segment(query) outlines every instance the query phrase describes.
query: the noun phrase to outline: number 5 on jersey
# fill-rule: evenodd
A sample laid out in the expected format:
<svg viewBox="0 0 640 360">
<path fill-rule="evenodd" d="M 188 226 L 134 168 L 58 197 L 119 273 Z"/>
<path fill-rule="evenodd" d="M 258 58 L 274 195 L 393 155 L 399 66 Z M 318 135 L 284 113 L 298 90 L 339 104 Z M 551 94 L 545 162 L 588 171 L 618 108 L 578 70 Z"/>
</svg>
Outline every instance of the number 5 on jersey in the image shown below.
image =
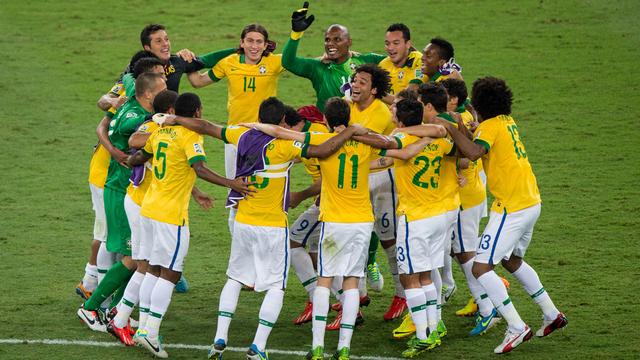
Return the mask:
<svg viewBox="0 0 640 360">
<path fill-rule="evenodd" d="M 168 147 L 168 144 L 164 142 L 159 142 L 158 147 L 156 151 L 156 155 L 155 159 L 159 162 L 161 159 L 162 161 L 162 171 L 160 172 L 159 173 L 158 166 L 154 166 L 154 174 L 157 179 L 160 180 L 164 178 L 166 170 L 166 152 L 162 151 Z"/>
</svg>

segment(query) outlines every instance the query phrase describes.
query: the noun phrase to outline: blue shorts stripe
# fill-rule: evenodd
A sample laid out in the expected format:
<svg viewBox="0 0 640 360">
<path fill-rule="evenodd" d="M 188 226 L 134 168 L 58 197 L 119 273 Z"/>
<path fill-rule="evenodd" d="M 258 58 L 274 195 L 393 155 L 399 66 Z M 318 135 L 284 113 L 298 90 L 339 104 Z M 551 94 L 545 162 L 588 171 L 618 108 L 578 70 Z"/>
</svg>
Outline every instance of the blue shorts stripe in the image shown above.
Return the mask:
<svg viewBox="0 0 640 360">
<path fill-rule="evenodd" d="M 306 243 L 307 243 L 309 237 L 313 232 L 318 225 L 319 224 L 319 220 L 318 222 L 317 220 L 307 233 L 304 238 L 302 242 L 302 247 L 306 247 Z"/>
<path fill-rule="evenodd" d="M 408 222 L 406 216 L 405 217 L 405 237 L 406 257 L 408 262 L 409 268 L 409 273 L 412 274 L 414 273 L 410 256 L 410 252 L 408 240 L 409 236 L 409 229 Z"/>
<path fill-rule="evenodd" d="M 462 234 L 461 225 L 461 217 L 460 215 L 461 211 L 458 211 L 458 219 L 457 223 L 458 233 L 459 243 L 461 251 L 459 252 L 464 253 L 465 251 Z"/>
<path fill-rule="evenodd" d="M 324 231 L 325 223 L 323 222 L 322 221 L 320 238 L 318 248 L 318 266 L 320 271 L 319 272 L 319 276 L 323 277 L 323 271 L 322 262 L 323 264 L 322 255 L 322 244 L 324 235 Z"/>
<path fill-rule="evenodd" d="M 489 260 L 489 264 L 492 265 L 494 264 L 493 259 L 494 254 L 499 237 L 507 215 L 506 209 L 505 208 L 502 219 L 493 242 L 493 244 Z"/>
<path fill-rule="evenodd" d="M 173 255 L 172 260 L 170 264 L 169 269 L 172 270 L 176 260 L 180 246 L 181 238 L 181 230 L 182 226 L 178 226 L 177 239 L 176 248 Z"/>
<path fill-rule="evenodd" d="M 286 287 L 288 271 L 288 256 L 289 238 L 288 240 L 289 231 L 288 227 L 284 227 L 285 235 L 285 240 L 284 244 L 285 250 L 285 264 L 283 272 L 283 278 L 282 289 L 284 290 Z"/>
<path fill-rule="evenodd" d="M 393 227 L 394 239 L 397 238 L 397 228 L 396 207 L 396 202 L 395 185 L 393 175 L 391 169 L 387 169 L 390 180 L 391 187 L 392 205 Z"/>
</svg>

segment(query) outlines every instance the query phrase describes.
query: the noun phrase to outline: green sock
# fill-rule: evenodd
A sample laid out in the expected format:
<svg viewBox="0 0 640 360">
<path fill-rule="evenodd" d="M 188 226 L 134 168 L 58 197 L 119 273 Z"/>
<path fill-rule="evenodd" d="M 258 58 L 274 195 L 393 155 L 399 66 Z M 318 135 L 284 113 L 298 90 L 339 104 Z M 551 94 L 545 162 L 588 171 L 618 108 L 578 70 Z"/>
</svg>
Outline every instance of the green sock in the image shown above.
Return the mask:
<svg viewBox="0 0 640 360">
<path fill-rule="evenodd" d="M 368 253 L 368 257 L 367 266 L 376 262 L 376 255 L 379 244 L 379 239 L 375 232 L 372 232 L 370 242 Z"/>
<path fill-rule="evenodd" d="M 120 287 L 122 283 L 128 280 L 133 273 L 120 261 L 112 266 L 107 272 L 105 276 L 91 296 L 84 304 L 84 308 L 88 310 L 97 310 L 102 302 L 115 291 Z"/>
<path fill-rule="evenodd" d="M 120 286 L 113 295 L 112 300 L 109 306 L 109 310 L 116 306 L 122 298 L 124 294 L 126 288 L 130 279 L 134 273 L 135 272 L 131 272 L 129 276 L 127 278 Z"/>
</svg>

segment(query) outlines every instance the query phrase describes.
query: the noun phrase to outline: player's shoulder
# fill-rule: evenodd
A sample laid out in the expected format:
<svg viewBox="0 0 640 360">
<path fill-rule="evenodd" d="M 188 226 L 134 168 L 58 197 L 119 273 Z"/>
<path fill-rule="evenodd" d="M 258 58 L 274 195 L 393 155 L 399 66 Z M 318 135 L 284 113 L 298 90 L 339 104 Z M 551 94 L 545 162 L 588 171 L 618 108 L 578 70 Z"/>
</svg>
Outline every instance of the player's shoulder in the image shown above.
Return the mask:
<svg viewBox="0 0 640 360">
<path fill-rule="evenodd" d="M 381 99 L 375 99 L 372 105 L 373 106 L 375 111 L 380 113 L 391 115 L 391 111 L 388 105 L 384 103 Z"/>
<path fill-rule="evenodd" d="M 394 66 L 390 58 L 390 57 L 387 56 L 378 64 L 381 68 L 386 70 L 388 71 Z"/>
<path fill-rule="evenodd" d="M 329 130 L 325 125 L 321 123 L 311 122 L 311 124 L 308 130 L 310 132 L 323 133 L 327 133 L 330 131 Z"/>
</svg>

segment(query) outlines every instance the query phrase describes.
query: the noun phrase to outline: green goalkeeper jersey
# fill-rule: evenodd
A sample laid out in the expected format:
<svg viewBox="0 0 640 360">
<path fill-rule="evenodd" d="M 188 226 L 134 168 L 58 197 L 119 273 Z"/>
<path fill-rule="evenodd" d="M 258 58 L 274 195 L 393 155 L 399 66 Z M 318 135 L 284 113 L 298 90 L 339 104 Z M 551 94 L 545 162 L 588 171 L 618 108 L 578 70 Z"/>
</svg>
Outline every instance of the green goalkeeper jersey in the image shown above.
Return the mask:
<svg viewBox="0 0 640 360">
<path fill-rule="evenodd" d="M 323 62 L 318 59 L 296 57 L 297 51 L 300 40 L 296 39 L 290 38 L 283 49 L 282 58 L 282 65 L 289 71 L 299 76 L 307 78 L 311 81 L 317 97 L 316 106 L 323 112 L 326 100 L 333 96 L 343 97 L 345 94 L 345 89 L 349 88 L 350 77 L 358 66 L 367 63 L 373 63 L 377 64 L 385 58 L 385 56 L 373 53 L 352 55 L 348 60 L 340 64 L 332 62 Z"/>
</svg>

